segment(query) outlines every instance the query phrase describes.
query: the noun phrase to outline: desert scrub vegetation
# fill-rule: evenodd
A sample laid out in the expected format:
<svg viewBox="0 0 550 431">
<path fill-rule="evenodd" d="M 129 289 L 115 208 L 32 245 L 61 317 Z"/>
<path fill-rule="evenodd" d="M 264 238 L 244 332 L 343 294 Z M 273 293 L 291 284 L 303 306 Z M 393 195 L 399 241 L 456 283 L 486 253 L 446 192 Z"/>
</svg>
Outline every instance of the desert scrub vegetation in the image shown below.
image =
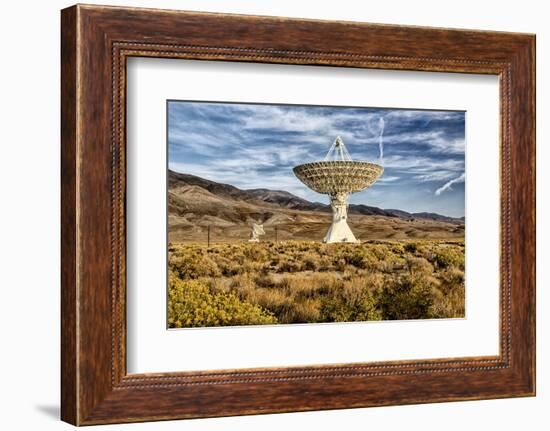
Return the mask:
<svg viewBox="0 0 550 431">
<path fill-rule="evenodd" d="M 226 326 L 257 324 L 268 324 L 277 323 L 276 318 L 270 312 L 263 309 L 259 306 L 242 301 L 235 295 L 229 292 L 213 293 L 204 285 L 196 281 L 183 281 L 170 272 L 169 277 L 168 323 L 170 327 L 178 328 L 185 327 Z"/>
<path fill-rule="evenodd" d="M 169 274 L 168 311 L 169 327 L 192 327 L 331 322 L 464 317 L 464 241 L 417 240 L 413 241 L 371 241 L 358 244 L 324 244 L 316 242 L 299 241 L 219 244 L 208 247 L 197 244 L 170 243 L 168 251 Z"/>
</svg>

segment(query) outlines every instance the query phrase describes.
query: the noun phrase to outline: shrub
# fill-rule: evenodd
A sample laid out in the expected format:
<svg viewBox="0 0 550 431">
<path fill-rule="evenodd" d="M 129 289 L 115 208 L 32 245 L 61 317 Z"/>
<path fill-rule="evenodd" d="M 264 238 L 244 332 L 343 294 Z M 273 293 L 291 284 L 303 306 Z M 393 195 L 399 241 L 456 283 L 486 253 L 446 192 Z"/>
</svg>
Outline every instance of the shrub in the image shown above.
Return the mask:
<svg viewBox="0 0 550 431">
<path fill-rule="evenodd" d="M 383 319 L 393 320 L 416 319 L 432 318 L 434 316 L 431 309 L 435 298 L 432 290 L 434 287 L 434 281 L 426 276 L 420 276 L 408 275 L 392 281 L 386 284 L 377 294 L 378 306 L 383 315 Z"/>
<path fill-rule="evenodd" d="M 417 244 L 412 242 L 409 242 L 404 245 L 404 250 L 409 253 L 416 253 L 417 249 Z"/>
<path fill-rule="evenodd" d="M 256 276 L 255 282 L 256 286 L 262 288 L 272 288 L 276 286 L 276 282 L 274 278 L 271 274 L 263 274 L 257 277 Z"/>
<path fill-rule="evenodd" d="M 428 275 L 433 273 L 434 269 L 432 265 L 429 261 L 424 258 L 420 257 L 416 257 L 412 256 L 407 258 L 407 265 L 411 274 L 423 274 Z"/>
<path fill-rule="evenodd" d="M 210 293 L 209 289 L 201 283 L 196 281 L 182 281 L 171 274 L 169 282 L 168 321 L 171 328 L 217 326 L 270 324 L 277 323 L 277 319 L 269 312 L 256 305 L 241 301 L 234 293 Z"/>
<path fill-rule="evenodd" d="M 308 252 L 303 255 L 303 269 L 307 271 L 314 271 L 318 270 L 320 266 L 319 261 L 319 256 L 316 254 L 312 252 Z"/>
<path fill-rule="evenodd" d="M 216 262 L 220 271 L 223 276 L 233 276 L 241 273 L 243 269 L 241 265 L 234 261 L 223 256 L 216 256 Z"/>
<path fill-rule="evenodd" d="M 291 319 L 286 323 L 312 323 L 319 322 L 320 316 L 319 301 L 311 299 L 307 299 L 301 302 L 297 302 L 292 309 L 292 314 Z"/>
<path fill-rule="evenodd" d="M 248 246 L 244 248 L 243 255 L 248 259 L 257 262 L 262 262 L 266 260 L 268 256 L 268 252 L 259 244 L 248 244 Z"/>
<path fill-rule="evenodd" d="M 406 250 L 402 243 L 392 243 L 391 245 L 391 249 L 392 253 L 399 255 L 403 255 L 404 254 Z"/>
<path fill-rule="evenodd" d="M 379 320 L 383 317 L 376 307 L 375 300 L 371 294 L 366 289 L 356 289 L 347 287 L 333 291 L 333 295 L 321 298 L 321 308 L 320 312 L 322 321 L 327 322 L 339 322 L 360 321 Z"/>
<path fill-rule="evenodd" d="M 345 258 L 348 264 L 360 269 L 366 269 L 374 267 L 378 260 L 373 254 L 365 250 L 356 249 L 353 253 L 348 253 Z"/>
<path fill-rule="evenodd" d="M 452 267 L 440 273 L 439 278 L 441 281 L 439 288 L 442 294 L 440 298 L 434 303 L 434 312 L 438 315 L 435 317 L 450 318 L 457 318 L 465 316 L 465 310 L 464 297 L 465 293 L 464 278 L 464 272 L 456 268 Z"/>
<path fill-rule="evenodd" d="M 279 264 L 279 272 L 297 272 L 301 270 L 301 264 L 293 259 L 289 259 L 284 261 Z"/>
<path fill-rule="evenodd" d="M 439 279 L 441 280 L 441 284 L 440 289 L 442 289 L 444 293 L 450 293 L 454 289 L 458 287 L 464 287 L 464 272 L 457 268 L 452 267 L 440 272 L 439 275 Z"/>
<path fill-rule="evenodd" d="M 434 253 L 435 257 L 435 262 L 439 268 L 447 268 L 451 266 L 455 266 L 459 268 L 464 269 L 464 254 L 463 250 L 459 250 L 458 247 L 447 246 L 438 248 Z"/>
<path fill-rule="evenodd" d="M 169 267 L 178 273 L 179 277 L 183 279 L 194 279 L 205 276 L 216 277 L 220 276 L 221 272 L 215 261 L 208 256 L 198 253 L 193 253 L 186 255 L 178 254 L 169 255 Z"/>
</svg>

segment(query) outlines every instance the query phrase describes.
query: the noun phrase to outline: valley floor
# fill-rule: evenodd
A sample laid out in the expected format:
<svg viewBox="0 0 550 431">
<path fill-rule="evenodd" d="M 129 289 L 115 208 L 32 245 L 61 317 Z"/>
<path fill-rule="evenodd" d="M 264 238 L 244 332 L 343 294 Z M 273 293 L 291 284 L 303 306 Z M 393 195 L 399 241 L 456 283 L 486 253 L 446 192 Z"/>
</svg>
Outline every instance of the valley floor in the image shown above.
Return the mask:
<svg viewBox="0 0 550 431">
<path fill-rule="evenodd" d="M 394 217 L 357 215 L 353 214 L 348 220 L 350 227 L 357 238 L 363 241 L 381 239 L 403 240 L 408 239 L 460 239 L 464 237 L 464 224 L 457 224 L 425 219 L 414 219 L 410 220 Z M 169 220 L 169 236 L 171 242 L 194 242 L 207 243 L 209 227 L 211 242 L 239 242 L 247 240 L 250 235 L 252 219 L 247 223 L 223 223 L 215 217 L 189 214 L 186 218 L 171 216 Z M 297 211 L 292 212 L 288 211 L 284 216 L 292 219 L 282 221 L 282 214 L 276 214 L 263 223 L 265 235 L 262 239 L 266 241 L 281 241 L 296 240 L 305 241 L 317 238 L 320 242 L 324 237 L 331 222 L 332 215 L 315 212 Z"/>
</svg>

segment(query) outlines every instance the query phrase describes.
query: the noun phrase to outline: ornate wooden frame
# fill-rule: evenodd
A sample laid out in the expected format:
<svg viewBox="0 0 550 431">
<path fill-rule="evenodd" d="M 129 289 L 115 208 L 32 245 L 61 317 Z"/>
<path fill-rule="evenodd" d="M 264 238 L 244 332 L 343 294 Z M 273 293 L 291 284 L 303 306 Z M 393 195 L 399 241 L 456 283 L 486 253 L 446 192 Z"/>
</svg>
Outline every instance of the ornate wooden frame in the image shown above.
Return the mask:
<svg viewBox="0 0 550 431">
<path fill-rule="evenodd" d="M 76 425 L 373 406 L 535 395 L 535 35 L 263 17 L 78 5 L 62 11 L 61 43 L 62 47 L 62 183 L 62 383 L 61 419 Z M 492 74 L 500 76 L 501 136 L 501 339 L 499 356 L 321 366 L 127 375 L 125 364 L 125 66 L 127 57 L 136 56 L 351 67 Z"/>
</svg>

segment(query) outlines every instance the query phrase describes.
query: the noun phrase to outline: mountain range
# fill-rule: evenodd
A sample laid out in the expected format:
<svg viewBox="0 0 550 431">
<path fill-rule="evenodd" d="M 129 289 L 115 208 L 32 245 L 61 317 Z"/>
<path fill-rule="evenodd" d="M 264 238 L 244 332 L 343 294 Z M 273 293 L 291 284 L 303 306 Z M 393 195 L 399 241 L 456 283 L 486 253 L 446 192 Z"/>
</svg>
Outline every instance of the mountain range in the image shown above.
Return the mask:
<svg viewBox="0 0 550 431">
<path fill-rule="evenodd" d="M 240 189 L 231 185 L 219 183 L 189 174 L 179 173 L 170 170 L 168 175 L 169 183 L 169 189 L 173 189 L 181 185 L 196 186 L 206 190 L 215 195 L 229 197 L 247 202 L 258 203 L 267 203 L 274 204 L 280 207 L 294 210 L 313 211 L 321 211 L 330 212 L 330 205 L 317 202 L 311 202 L 285 191 L 265 189 L 266 188 L 252 189 Z M 415 218 L 449 222 L 449 223 L 464 224 L 464 217 L 458 218 L 427 212 L 410 213 L 406 211 L 395 209 L 383 209 L 376 207 L 359 204 L 350 204 L 348 210 L 349 214 L 377 215 L 389 217 L 398 217 L 407 219 L 411 219 Z"/>
<path fill-rule="evenodd" d="M 192 175 L 169 170 L 168 175 L 168 202 L 169 234 L 170 240 L 203 240 L 205 228 L 209 226 L 219 239 L 230 240 L 246 237 L 252 222 L 263 223 L 265 227 L 277 228 L 277 234 L 286 239 L 316 239 L 323 236 L 323 232 L 328 228 L 331 218 L 331 210 L 329 205 L 317 202 L 311 202 L 285 191 L 266 189 L 241 189 L 231 185 L 215 182 Z M 354 231 L 358 230 L 360 236 L 380 239 L 389 238 L 456 237 L 464 234 L 464 218 L 455 218 L 429 212 L 411 213 L 397 209 L 386 209 L 360 204 L 350 204 L 348 212 L 350 216 L 348 222 Z"/>
</svg>

